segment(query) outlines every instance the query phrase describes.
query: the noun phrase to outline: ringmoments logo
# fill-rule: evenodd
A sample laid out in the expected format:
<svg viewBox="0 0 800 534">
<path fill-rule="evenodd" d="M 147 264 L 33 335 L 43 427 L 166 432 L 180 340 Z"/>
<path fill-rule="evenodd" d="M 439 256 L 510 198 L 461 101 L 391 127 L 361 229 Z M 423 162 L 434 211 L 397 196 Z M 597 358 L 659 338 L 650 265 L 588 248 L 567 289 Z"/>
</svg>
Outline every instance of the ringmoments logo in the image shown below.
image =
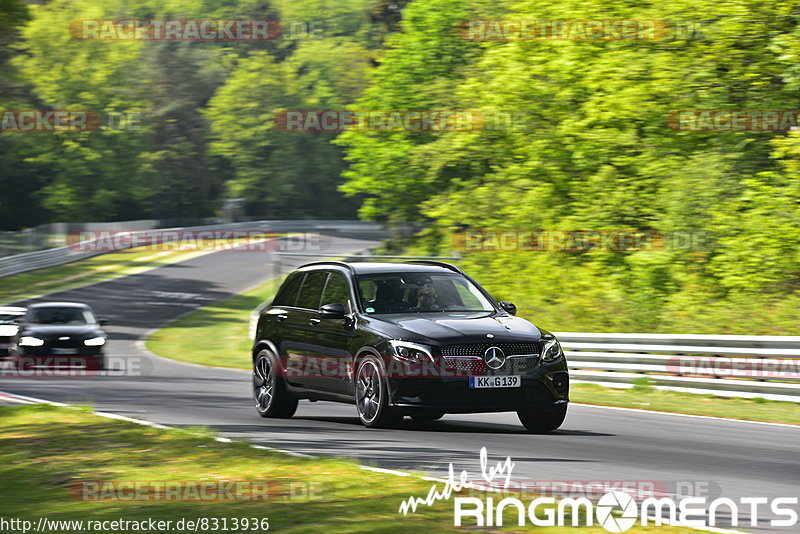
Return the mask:
<svg viewBox="0 0 800 534">
<path fill-rule="evenodd" d="M 752 526 L 792 527 L 798 523 L 798 497 L 783 497 L 771 499 L 764 497 L 742 497 L 737 500 L 723 497 L 687 496 L 657 492 L 620 491 L 606 484 L 607 491 L 594 501 L 591 495 L 557 498 L 553 496 L 536 496 L 524 500 L 515 496 L 505 496 L 505 489 L 511 486 L 511 475 L 516 464 L 509 457 L 493 466 L 489 465 L 486 447 L 480 450 L 481 481 L 475 483 L 469 472 L 463 469 L 457 477 L 451 462 L 448 477 L 441 488 L 438 483 L 431 487 L 426 497 L 410 497 L 401 503 L 398 512 L 404 515 L 417 512 L 420 508 L 453 498 L 453 526 L 470 528 L 499 527 L 514 521 L 519 527 L 528 524 L 540 527 L 587 526 L 599 525 L 608 532 L 617 533 L 626 532 L 636 525 L 649 526 L 676 525 L 695 528 L 716 527 L 723 516 L 734 527 L 746 523 Z M 483 496 L 463 496 L 475 490 L 483 492 Z M 496 478 L 504 482 L 502 488 L 496 487 Z M 772 514 L 770 519 L 763 518 L 766 513 Z"/>
</svg>

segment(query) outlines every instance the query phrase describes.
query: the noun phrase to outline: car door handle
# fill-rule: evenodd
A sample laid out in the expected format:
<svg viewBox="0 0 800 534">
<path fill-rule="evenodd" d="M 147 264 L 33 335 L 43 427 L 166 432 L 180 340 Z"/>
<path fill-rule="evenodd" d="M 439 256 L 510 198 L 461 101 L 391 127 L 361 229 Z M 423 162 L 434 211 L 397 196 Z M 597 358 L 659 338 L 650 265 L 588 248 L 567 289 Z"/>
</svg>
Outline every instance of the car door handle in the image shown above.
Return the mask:
<svg viewBox="0 0 800 534">
<path fill-rule="evenodd" d="M 284 314 L 280 314 L 276 316 L 276 320 L 280 322 L 286 320 L 288 317 L 289 316 Z"/>
<path fill-rule="evenodd" d="M 308 325 L 314 326 L 320 323 L 320 319 L 318 318 L 310 318 L 308 323 L 310 324 Z"/>
</svg>

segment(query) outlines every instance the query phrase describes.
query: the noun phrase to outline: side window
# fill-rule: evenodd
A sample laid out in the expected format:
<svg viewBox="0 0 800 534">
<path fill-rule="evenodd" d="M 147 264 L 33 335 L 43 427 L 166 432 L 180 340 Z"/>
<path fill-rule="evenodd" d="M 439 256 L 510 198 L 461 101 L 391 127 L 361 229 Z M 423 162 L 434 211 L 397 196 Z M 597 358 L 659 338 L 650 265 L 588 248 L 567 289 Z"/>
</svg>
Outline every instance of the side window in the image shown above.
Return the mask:
<svg viewBox="0 0 800 534">
<path fill-rule="evenodd" d="M 336 303 L 342 304 L 346 310 L 348 310 L 349 294 L 346 278 L 338 273 L 331 273 L 328 279 L 321 301 L 321 305 Z"/>
<path fill-rule="evenodd" d="M 327 271 L 310 271 L 306 276 L 299 293 L 296 306 L 316 310 L 319 308 L 322 291 L 328 275 Z"/>
<path fill-rule="evenodd" d="M 377 288 L 376 283 L 372 280 L 359 280 L 358 285 L 361 293 L 361 297 L 362 301 L 366 303 L 375 299 Z"/>
<path fill-rule="evenodd" d="M 277 306 L 294 306 L 297 299 L 297 294 L 304 277 L 304 273 L 295 273 L 288 278 L 281 287 L 277 295 L 273 300 L 272 305 Z"/>
</svg>

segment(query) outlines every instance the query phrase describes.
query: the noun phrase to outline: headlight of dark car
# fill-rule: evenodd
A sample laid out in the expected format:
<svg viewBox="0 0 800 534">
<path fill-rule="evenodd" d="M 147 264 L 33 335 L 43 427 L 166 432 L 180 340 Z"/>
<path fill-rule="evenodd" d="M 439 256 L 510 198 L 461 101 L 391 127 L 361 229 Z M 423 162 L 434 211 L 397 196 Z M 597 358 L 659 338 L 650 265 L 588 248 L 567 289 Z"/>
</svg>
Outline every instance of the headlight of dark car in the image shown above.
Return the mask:
<svg viewBox="0 0 800 534">
<path fill-rule="evenodd" d="M 392 349 L 393 356 L 397 359 L 404 362 L 409 363 L 419 364 L 427 362 L 433 362 L 433 358 L 430 347 L 426 345 L 396 340 L 390 340 L 389 343 Z"/>
<path fill-rule="evenodd" d="M 563 356 L 563 352 L 559 342 L 554 338 L 550 338 L 552 339 L 546 340 L 545 344 L 542 350 L 542 360 L 546 362 L 551 362 L 557 360 Z"/>
<path fill-rule="evenodd" d="M 19 341 L 19 346 L 29 346 L 34 347 L 43 346 L 45 342 L 44 340 L 33 336 L 22 336 Z"/>
</svg>

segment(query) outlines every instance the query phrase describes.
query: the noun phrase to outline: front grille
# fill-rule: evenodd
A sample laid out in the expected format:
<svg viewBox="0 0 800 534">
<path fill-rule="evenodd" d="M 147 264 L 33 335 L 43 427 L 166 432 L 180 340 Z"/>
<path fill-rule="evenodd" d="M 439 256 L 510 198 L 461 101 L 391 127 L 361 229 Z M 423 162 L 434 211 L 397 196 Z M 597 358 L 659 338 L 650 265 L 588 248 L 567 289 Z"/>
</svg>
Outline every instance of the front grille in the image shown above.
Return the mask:
<svg viewBox="0 0 800 534">
<path fill-rule="evenodd" d="M 444 357 L 460 357 L 477 356 L 482 358 L 486 350 L 491 347 L 498 347 L 504 352 L 506 356 L 515 355 L 538 355 L 540 351 L 539 343 L 519 342 L 502 342 L 500 343 L 478 343 L 445 345 L 441 347 L 441 355 Z"/>
<path fill-rule="evenodd" d="M 84 342 L 83 338 L 77 339 L 71 336 L 66 336 L 71 338 L 68 340 L 59 340 L 58 338 L 50 339 L 45 341 L 44 347 L 51 348 L 83 349 L 85 348 Z"/>
<path fill-rule="evenodd" d="M 486 368 L 485 363 L 481 360 L 466 358 L 445 358 L 444 360 L 446 368 L 454 371 L 458 373 L 463 373 L 469 376 L 474 375 L 479 375 L 484 373 Z"/>
<path fill-rule="evenodd" d="M 444 358 L 444 365 L 446 370 L 452 371 L 457 375 L 471 376 L 498 375 L 515 375 L 528 374 L 534 370 L 538 361 L 538 356 L 532 357 L 520 357 L 508 358 L 503 366 L 498 369 L 492 369 L 488 367 L 482 359 L 466 358 Z"/>
<path fill-rule="evenodd" d="M 532 373 L 538 363 L 540 347 L 538 343 L 518 342 L 501 342 L 499 343 L 478 343 L 445 345 L 441 347 L 441 354 L 444 358 L 444 364 L 448 370 L 469 376 L 498 375 L 514 374 L 518 375 Z M 497 347 L 501 349 L 507 358 L 503 366 L 498 369 L 491 369 L 484 363 L 484 353 L 491 347 Z M 532 355 L 523 357 L 520 355 Z"/>
</svg>

